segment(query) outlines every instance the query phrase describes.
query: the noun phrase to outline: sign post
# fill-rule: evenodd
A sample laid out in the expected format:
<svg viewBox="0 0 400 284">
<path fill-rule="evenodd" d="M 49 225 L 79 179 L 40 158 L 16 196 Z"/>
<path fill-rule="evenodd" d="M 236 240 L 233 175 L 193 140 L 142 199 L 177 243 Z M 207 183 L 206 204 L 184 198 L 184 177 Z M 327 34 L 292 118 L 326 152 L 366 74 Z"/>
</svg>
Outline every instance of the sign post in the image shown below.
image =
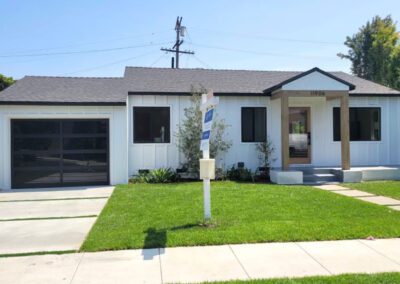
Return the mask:
<svg viewBox="0 0 400 284">
<path fill-rule="evenodd" d="M 215 160 L 210 158 L 210 151 L 209 140 L 210 138 L 215 106 L 219 103 L 219 99 L 214 97 L 212 91 L 209 91 L 208 94 L 202 94 L 202 103 L 201 107 L 202 115 L 202 132 L 200 148 L 203 153 L 203 157 L 200 161 L 200 178 L 203 179 L 203 187 L 204 209 L 204 217 L 206 221 L 211 219 L 211 198 L 210 193 L 211 185 L 210 180 L 215 178 Z"/>
</svg>

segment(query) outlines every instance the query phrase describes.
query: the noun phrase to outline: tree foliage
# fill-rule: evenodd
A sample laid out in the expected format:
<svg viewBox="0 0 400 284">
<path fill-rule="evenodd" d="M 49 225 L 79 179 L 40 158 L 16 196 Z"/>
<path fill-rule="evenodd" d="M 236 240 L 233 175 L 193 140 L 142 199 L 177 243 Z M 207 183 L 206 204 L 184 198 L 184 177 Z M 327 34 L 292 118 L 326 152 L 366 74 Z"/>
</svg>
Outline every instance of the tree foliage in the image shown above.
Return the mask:
<svg viewBox="0 0 400 284">
<path fill-rule="evenodd" d="M 351 37 L 346 38 L 345 44 L 349 49 L 347 54 L 338 54 L 339 57 L 351 60 L 352 65 L 351 69 L 352 73 L 358 76 L 390 87 L 399 88 L 400 84 L 400 50 L 399 41 L 400 37 L 396 27 L 396 24 L 390 16 L 383 18 L 377 16 L 360 28 L 358 32 Z"/>
<path fill-rule="evenodd" d="M 182 165 L 187 168 L 190 172 L 199 173 L 199 160 L 201 156 L 200 146 L 202 130 L 202 113 L 200 108 L 201 104 L 201 93 L 205 93 L 205 90 L 200 91 L 192 90 L 192 95 L 190 99 L 191 105 L 184 109 L 184 115 L 185 117 L 178 129 L 176 136 L 178 139 L 178 148 L 185 157 L 185 163 Z M 213 119 L 210 141 L 210 157 L 215 158 L 227 151 L 228 151 L 232 144 L 231 141 L 226 141 L 224 138 L 224 134 L 228 126 L 223 119 L 219 119 L 217 115 Z"/>
<path fill-rule="evenodd" d="M 11 85 L 15 82 L 13 78 L 11 77 L 7 77 L 1 74 L 0 75 L 0 91 L 4 90 L 6 88 Z"/>
</svg>

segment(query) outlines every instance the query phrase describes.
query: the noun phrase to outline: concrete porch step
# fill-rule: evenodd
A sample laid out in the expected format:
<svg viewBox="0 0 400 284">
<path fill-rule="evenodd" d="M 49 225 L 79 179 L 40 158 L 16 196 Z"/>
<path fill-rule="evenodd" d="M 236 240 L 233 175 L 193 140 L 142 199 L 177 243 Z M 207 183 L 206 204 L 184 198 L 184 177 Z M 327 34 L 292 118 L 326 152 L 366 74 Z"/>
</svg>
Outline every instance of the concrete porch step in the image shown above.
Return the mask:
<svg viewBox="0 0 400 284">
<path fill-rule="evenodd" d="M 306 183 L 316 183 L 335 182 L 339 182 L 339 178 L 335 175 L 330 173 L 319 173 L 317 174 L 304 174 L 303 177 L 303 182 Z"/>
<path fill-rule="evenodd" d="M 304 175 L 322 174 L 332 174 L 332 168 L 323 168 L 305 167 L 294 167 L 290 169 L 293 170 L 295 170 L 302 171 Z"/>
</svg>

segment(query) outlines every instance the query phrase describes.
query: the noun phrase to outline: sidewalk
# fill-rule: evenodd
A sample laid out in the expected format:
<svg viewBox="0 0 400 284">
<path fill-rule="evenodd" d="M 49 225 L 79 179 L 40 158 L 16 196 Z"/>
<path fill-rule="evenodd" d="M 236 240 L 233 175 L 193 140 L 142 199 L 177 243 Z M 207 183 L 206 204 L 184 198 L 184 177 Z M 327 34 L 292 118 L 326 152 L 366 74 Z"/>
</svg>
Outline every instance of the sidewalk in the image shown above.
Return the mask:
<svg viewBox="0 0 400 284">
<path fill-rule="evenodd" d="M 197 247 L 185 247 L 158 249 L 113 251 L 104 252 L 0 258 L 0 283 L 103 283 L 188 283 L 223 280 L 287 277 L 300 277 L 316 275 L 330 275 L 348 273 L 371 273 L 400 271 L 400 238 L 396 239 L 356 240 L 285 243 L 247 244 Z"/>
</svg>

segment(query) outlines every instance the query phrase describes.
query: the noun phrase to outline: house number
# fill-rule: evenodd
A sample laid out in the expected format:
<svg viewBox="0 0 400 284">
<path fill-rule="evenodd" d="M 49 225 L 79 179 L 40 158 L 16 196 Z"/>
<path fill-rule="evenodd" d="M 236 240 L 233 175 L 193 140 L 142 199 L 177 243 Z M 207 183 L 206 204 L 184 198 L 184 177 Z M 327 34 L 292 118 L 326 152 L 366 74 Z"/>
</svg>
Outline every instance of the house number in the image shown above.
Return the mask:
<svg viewBox="0 0 400 284">
<path fill-rule="evenodd" d="M 311 95 L 316 96 L 325 96 L 325 92 L 323 91 L 311 91 Z"/>
</svg>

